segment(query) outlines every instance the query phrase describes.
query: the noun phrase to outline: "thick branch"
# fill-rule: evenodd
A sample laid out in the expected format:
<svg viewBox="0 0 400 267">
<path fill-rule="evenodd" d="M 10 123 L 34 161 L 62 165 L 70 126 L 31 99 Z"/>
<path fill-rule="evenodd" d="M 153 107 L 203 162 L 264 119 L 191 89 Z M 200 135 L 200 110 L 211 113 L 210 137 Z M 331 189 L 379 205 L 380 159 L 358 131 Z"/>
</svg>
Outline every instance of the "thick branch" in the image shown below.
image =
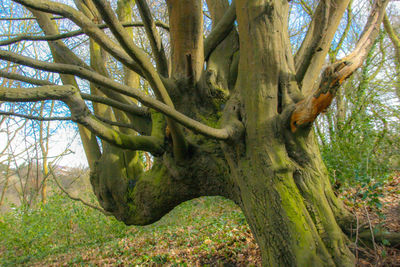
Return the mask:
<svg viewBox="0 0 400 267">
<path fill-rule="evenodd" d="M 75 30 L 77 31 L 66 32 L 68 33 L 56 34 L 52 35 L 38 36 L 30 34 L 21 34 L 13 38 L 8 39 L 3 41 L 0 41 L 0 46 L 3 46 L 8 45 L 22 41 L 53 41 L 68 38 L 74 37 L 85 34 L 86 33 L 82 30 Z M 128 22 L 121 24 L 125 27 L 144 27 L 144 24 L 141 22 Z M 160 21 L 155 22 L 155 26 L 161 27 L 167 30 L 169 30 L 169 26 L 164 23 Z M 99 29 L 105 29 L 109 27 L 105 24 L 102 24 L 98 25 Z"/>
<path fill-rule="evenodd" d="M 123 111 L 139 116 L 150 118 L 150 112 L 145 108 L 140 107 L 136 105 L 132 105 L 124 104 L 115 100 L 108 98 L 103 97 L 89 94 L 81 93 L 82 98 L 86 100 L 91 100 L 89 101 L 105 104 L 109 106 L 114 107 L 122 111 Z"/>
<path fill-rule="evenodd" d="M 108 2 L 104 0 L 95 0 L 94 2 L 101 13 L 104 20 L 109 26 L 114 35 L 125 50 L 139 65 L 154 91 L 157 97 L 167 105 L 173 108 L 174 106 L 172 101 L 159 75 L 156 71 L 145 53 L 133 43 L 133 42 L 122 26 L 120 22 L 112 10 Z M 187 151 L 187 144 L 185 138 L 179 125 L 167 118 L 167 122 L 171 131 L 173 141 L 174 155 L 178 158 L 183 159 Z"/>
<path fill-rule="evenodd" d="M 192 119 L 161 102 L 152 98 L 138 90 L 114 81 L 88 69 L 67 64 L 51 63 L 35 60 L 30 58 L 6 51 L 0 50 L 0 59 L 5 60 L 43 70 L 52 72 L 76 75 L 76 76 L 107 87 L 117 92 L 134 98 L 141 102 L 144 105 L 154 109 L 160 112 L 192 130 L 209 137 L 221 140 L 225 140 L 230 139 L 233 129 L 229 127 L 222 129 L 215 129 Z"/>
<path fill-rule="evenodd" d="M 109 25 L 110 29 L 121 45 L 128 54 L 132 58 L 137 62 L 145 77 L 150 83 L 155 93 L 163 102 L 172 107 L 173 107 L 173 104 L 162 81 L 158 74 L 154 69 L 152 64 L 145 53 L 138 47 L 137 47 L 129 37 L 122 25 L 112 10 L 108 2 L 104 0 L 94 0 L 94 2 L 100 11 L 105 22 Z"/>
<path fill-rule="evenodd" d="M 341 49 L 346 38 L 350 29 L 350 27 L 352 23 L 352 4 L 353 0 L 350 0 L 350 2 L 347 8 L 347 15 L 346 26 L 342 34 L 338 43 L 337 44 L 335 49 L 330 49 L 330 53 L 331 63 L 335 61 L 338 53 L 340 49 Z"/>
<path fill-rule="evenodd" d="M 136 0 L 137 6 L 144 24 L 145 29 L 148 37 L 157 66 L 157 68 L 160 74 L 166 77 L 168 76 L 168 64 L 163 45 L 159 34 L 156 28 L 156 25 L 153 19 L 151 14 L 150 9 L 147 4 L 146 0 Z"/>
<path fill-rule="evenodd" d="M 290 123 L 291 131 L 294 132 L 300 127 L 306 126 L 313 122 L 319 114 L 328 108 L 332 101 L 335 95 L 337 90 L 344 81 L 353 74 L 353 72 L 361 66 L 372 46 L 379 33 L 379 27 L 382 22 L 386 7 L 389 1 L 390 0 L 377 0 L 371 12 L 367 22 L 354 50 L 351 54 L 347 56 L 343 59 L 327 67 L 324 71 L 322 75 L 321 81 L 317 89 L 303 100 L 297 103 L 295 108 L 291 116 Z"/>
<path fill-rule="evenodd" d="M 130 68 L 138 74 L 142 75 L 141 69 L 135 61 L 122 49 L 114 42 L 101 30 L 97 26 L 97 25 L 88 18 L 82 13 L 67 5 L 51 1 L 43 0 L 39 1 L 29 0 L 13 0 L 16 2 L 27 7 L 37 10 L 60 15 L 70 19 L 82 28 L 82 29 L 87 35 L 91 37 L 108 52 L 123 64 Z"/>
<path fill-rule="evenodd" d="M 130 105 L 122 103 L 118 101 L 108 98 L 93 95 L 84 93 L 81 93 L 82 98 L 86 100 L 91 100 L 89 101 L 105 104 L 117 108 L 128 113 L 136 115 L 150 118 L 150 112 L 146 108 L 138 107 L 140 106 L 130 104 Z M 45 80 L 41 80 L 21 75 L 20 74 L 7 72 L 0 70 L 0 77 L 9 78 L 7 79 L 16 80 L 40 86 L 47 85 L 57 85 Z"/>
<path fill-rule="evenodd" d="M 29 89 L 13 88 L 14 89 L 0 87 L 0 100 L 14 102 L 33 102 L 47 100 L 61 100 L 69 107 L 72 116 L 72 120 L 82 125 L 101 138 L 119 147 L 126 149 L 147 151 L 156 155 L 163 154 L 162 141 L 154 137 L 144 136 L 129 136 L 113 129 L 113 128 L 107 126 L 92 115 L 90 111 L 81 97 L 78 90 L 74 87 L 69 85 L 64 85 L 62 86 L 43 86 Z"/>
<path fill-rule="evenodd" d="M 205 40 L 204 43 L 204 56 L 205 60 L 207 60 L 211 53 L 218 45 L 220 43 L 226 38 L 231 31 L 234 26 L 234 23 L 236 19 L 236 9 L 235 0 L 233 0 L 230 6 L 224 15 Z"/>
<path fill-rule="evenodd" d="M 168 7 L 170 30 L 170 36 L 171 58 L 172 65 L 171 72 L 172 77 L 178 80 L 186 80 L 192 86 L 199 81 L 204 67 L 204 58 L 203 17 L 202 0 L 166 0 Z"/>
<path fill-rule="evenodd" d="M 325 0 L 320 2 L 313 16 L 313 19 L 302 44 L 295 56 L 296 79 L 300 85 L 302 83 L 302 90 L 307 96 L 313 89 L 314 83 L 317 79 L 320 73 L 321 68 L 324 63 L 332 41 L 344 12 L 350 0 Z"/>
</svg>

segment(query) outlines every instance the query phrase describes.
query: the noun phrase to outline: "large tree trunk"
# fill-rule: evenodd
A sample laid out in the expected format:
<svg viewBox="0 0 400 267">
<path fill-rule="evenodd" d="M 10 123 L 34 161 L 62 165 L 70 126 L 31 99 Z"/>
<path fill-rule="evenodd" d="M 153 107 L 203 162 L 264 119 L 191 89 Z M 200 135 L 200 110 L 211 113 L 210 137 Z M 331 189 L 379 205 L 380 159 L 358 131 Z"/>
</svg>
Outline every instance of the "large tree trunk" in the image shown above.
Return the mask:
<svg viewBox="0 0 400 267">
<path fill-rule="evenodd" d="M 226 153 L 230 159 L 232 173 L 239 192 L 237 201 L 242 209 L 261 249 L 264 266 L 354 266 L 353 254 L 348 250 L 346 238 L 336 222 L 332 206 L 338 213 L 342 210 L 331 190 L 327 175 L 312 133 L 307 129 L 291 133 L 285 115 L 281 110 L 290 106 L 290 91 L 299 90 L 290 83 L 294 80 L 293 66 L 287 55 L 290 46 L 286 32 L 287 26 L 287 4 L 283 4 L 279 1 L 237 1 L 237 15 L 240 39 L 240 48 L 239 75 L 236 89 L 243 104 L 241 115 L 245 124 L 246 132 L 243 149 L 240 154 Z"/>
</svg>

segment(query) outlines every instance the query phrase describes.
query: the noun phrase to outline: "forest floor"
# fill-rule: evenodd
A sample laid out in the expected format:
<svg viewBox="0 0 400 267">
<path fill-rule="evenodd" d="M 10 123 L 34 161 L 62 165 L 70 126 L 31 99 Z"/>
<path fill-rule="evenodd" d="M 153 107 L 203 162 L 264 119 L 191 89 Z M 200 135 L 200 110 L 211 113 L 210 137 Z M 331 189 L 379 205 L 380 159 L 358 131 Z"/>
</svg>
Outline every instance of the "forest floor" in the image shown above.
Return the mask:
<svg viewBox="0 0 400 267">
<path fill-rule="evenodd" d="M 152 225 L 143 227 L 127 227 L 117 222 L 99 222 L 105 233 L 95 232 L 99 237 L 89 241 L 83 236 L 84 220 L 90 225 L 95 225 L 93 221 L 88 221 L 90 210 L 86 211 L 80 215 L 69 214 L 70 220 L 68 227 L 71 240 L 67 243 L 61 243 L 62 235 L 47 240 L 54 240 L 53 245 L 44 239 L 46 235 L 32 238 L 24 247 L 11 243 L 2 247 L 0 240 L 0 266 L 13 266 L 17 265 L 36 266 L 173 266 L 261 266 L 260 252 L 243 215 L 239 208 L 229 200 L 217 197 L 205 197 L 183 203 L 158 222 Z M 351 212 L 357 215 L 360 222 L 360 228 L 373 229 L 372 233 L 386 230 L 400 232 L 400 173 L 380 184 L 372 183 L 349 189 L 343 189 L 339 194 Z M 390 248 L 386 240 L 376 240 L 374 244 L 365 244 L 358 238 L 353 248 L 357 257 L 357 266 L 400 266 L 400 249 Z M 34 249 L 35 244 L 41 237 L 43 242 L 37 244 L 38 248 Z M 75 210 L 84 209 L 74 205 Z M 40 216 L 50 216 L 49 210 L 46 214 Z M 15 230 L 21 227 L 15 224 Z M 3 219 L 5 224 L 9 219 Z M 2 260 L 1 254 L 5 255 Z"/>
<path fill-rule="evenodd" d="M 356 217 L 359 223 L 359 232 L 363 230 L 368 230 L 371 232 L 370 237 L 376 235 L 372 240 L 374 241 L 367 244 L 355 236 L 352 237 L 357 240 L 354 246 L 355 254 L 357 258 L 357 266 L 400 266 L 400 243 L 395 247 L 391 246 L 390 242 L 383 238 L 378 237 L 383 233 L 400 233 L 400 173 L 397 173 L 384 182 L 372 182 L 343 190 L 339 195 L 343 200 L 347 207 Z"/>
</svg>

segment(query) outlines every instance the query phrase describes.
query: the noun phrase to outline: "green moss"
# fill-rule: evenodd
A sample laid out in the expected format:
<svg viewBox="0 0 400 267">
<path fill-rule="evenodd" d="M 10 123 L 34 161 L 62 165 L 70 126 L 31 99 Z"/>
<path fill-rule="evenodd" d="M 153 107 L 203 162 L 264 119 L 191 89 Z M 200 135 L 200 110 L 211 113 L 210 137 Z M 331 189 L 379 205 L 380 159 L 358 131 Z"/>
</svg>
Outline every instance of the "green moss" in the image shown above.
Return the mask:
<svg viewBox="0 0 400 267">
<path fill-rule="evenodd" d="M 160 113 L 153 110 L 151 110 L 152 124 L 152 131 L 151 135 L 158 138 L 163 139 L 165 134 L 165 131 L 166 123 L 164 115 Z"/>
<path fill-rule="evenodd" d="M 198 117 L 200 120 L 200 121 L 209 126 L 215 128 L 219 128 L 220 126 L 220 119 L 222 115 L 222 112 L 218 111 L 220 112 L 218 112 L 211 114 L 203 115 L 199 114 Z"/>
</svg>

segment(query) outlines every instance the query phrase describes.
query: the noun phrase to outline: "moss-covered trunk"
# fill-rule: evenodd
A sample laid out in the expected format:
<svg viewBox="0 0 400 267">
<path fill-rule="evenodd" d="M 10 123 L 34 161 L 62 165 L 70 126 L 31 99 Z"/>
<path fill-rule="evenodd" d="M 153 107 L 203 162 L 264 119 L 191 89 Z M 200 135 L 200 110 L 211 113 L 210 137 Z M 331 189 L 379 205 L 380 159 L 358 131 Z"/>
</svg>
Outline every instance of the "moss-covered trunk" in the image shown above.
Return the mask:
<svg viewBox="0 0 400 267">
<path fill-rule="evenodd" d="M 291 133 L 286 113 L 290 111 L 298 91 L 297 85 L 293 82 L 295 78 L 289 40 L 287 34 L 287 2 L 262 0 L 264 1 L 237 1 L 237 16 L 239 28 L 240 44 L 239 74 L 236 89 L 242 104 L 241 116 L 246 129 L 244 144 L 233 150 L 227 145 L 225 151 L 230 163 L 238 193 L 237 201 L 242 209 L 261 249 L 264 266 L 352 266 L 354 263 L 352 254 L 348 248 L 346 238 L 336 222 L 333 209 L 338 215 L 342 210 L 331 190 L 327 174 L 311 131 L 307 128 Z"/>
<path fill-rule="evenodd" d="M 349 242 L 336 221 L 346 215 L 341 204 L 336 198 L 332 191 L 324 165 L 320 159 L 318 149 L 312 142 L 312 136 L 307 137 L 307 150 L 299 154 L 286 144 L 283 138 L 278 138 L 279 132 L 271 131 L 271 135 L 266 135 L 261 138 L 253 138 L 249 137 L 245 140 L 254 144 L 250 146 L 247 145 L 244 153 L 237 162 L 233 172 L 234 180 L 239 192 L 236 200 L 242 209 L 260 247 L 264 266 L 354 266 L 353 256 L 347 246 Z M 232 157 L 232 152 L 226 153 Z"/>
</svg>

